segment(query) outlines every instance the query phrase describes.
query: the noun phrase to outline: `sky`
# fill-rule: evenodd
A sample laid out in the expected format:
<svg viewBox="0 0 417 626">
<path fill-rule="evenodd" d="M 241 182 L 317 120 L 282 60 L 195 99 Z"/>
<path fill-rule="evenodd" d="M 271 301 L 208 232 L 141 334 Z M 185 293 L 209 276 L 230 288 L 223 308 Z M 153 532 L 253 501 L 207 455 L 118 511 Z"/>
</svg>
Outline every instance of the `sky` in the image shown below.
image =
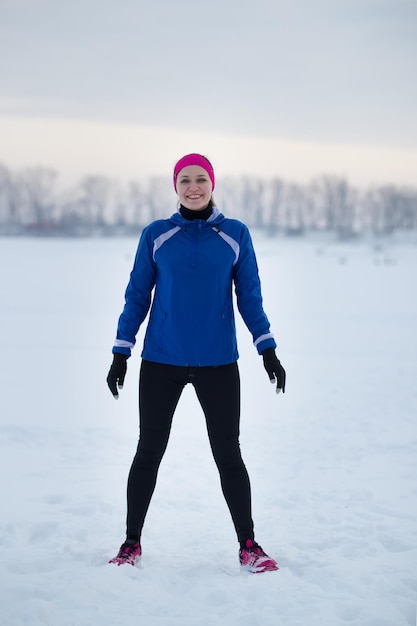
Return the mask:
<svg viewBox="0 0 417 626">
<path fill-rule="evenodd" d="M 237 0 L 214 0 L 208 4 L 182 0 L 122 0 L 116 1 L 74 0 L 70 3 L 56 0 L 0 0 L 0 139 L 0 161 L 13 168 L 37 164 L 53 167 L 69 177 L 88 172 L 127 177 L 170 173 L 173 163 L 186 151 L 198 151 L 208 155 L 222 175 L 240 173 L 306 179 L 325 170 L 347 176 L 357 183 L 388 182 L 411 184 L 417 180 L 417 7 L 415 0 L 287 0 L 260 0 L 244 3 Z"/>
</svg>

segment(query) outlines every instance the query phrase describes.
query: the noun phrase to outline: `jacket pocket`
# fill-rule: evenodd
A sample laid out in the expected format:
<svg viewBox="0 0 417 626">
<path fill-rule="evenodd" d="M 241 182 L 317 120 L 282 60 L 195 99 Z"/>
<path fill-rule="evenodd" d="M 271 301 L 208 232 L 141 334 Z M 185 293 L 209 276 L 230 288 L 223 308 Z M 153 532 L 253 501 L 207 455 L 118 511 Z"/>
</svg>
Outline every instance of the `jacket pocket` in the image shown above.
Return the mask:
<svg viewBox="0 0 417 626">
<path fill-rule="evenodd" d="M 166 312 L 162 312 L 161 318 L 158 331 L 157 342 L 158 348 L 161 352 L 163 351 L 164 343 L 164 337 L 166 324 L 167 314 Z"/>
<path fill-rule="evenodd" d="M 227 352 L 231 350 L 234 344 L 235 340 L 235 335 L 234 326 L 231 320 L 229 315 L 223 310 L 221 312 L 221 319 L 223 332 L 222 333 L 222 347 L 221 345 L 222 352 Z"/>
</svg>

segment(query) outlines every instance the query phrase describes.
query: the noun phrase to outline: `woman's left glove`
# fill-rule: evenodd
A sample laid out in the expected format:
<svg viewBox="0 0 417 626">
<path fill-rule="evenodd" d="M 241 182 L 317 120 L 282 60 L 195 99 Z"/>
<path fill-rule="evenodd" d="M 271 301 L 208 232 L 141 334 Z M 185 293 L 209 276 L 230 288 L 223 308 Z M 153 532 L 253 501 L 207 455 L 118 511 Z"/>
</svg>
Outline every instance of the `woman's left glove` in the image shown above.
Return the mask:
<svg viewBox="0 0 417 626">
<path fill-rule="evenodd" d="M 264 367 L 268 374 L 270 379 L 271 383 L 277 383 L 276 389 L 276 393 L 280 393 L 281 389 L 283 393 L 285 393 L 286 373 L 279 360 L 276 355 L 274 348 L 266 348 L 262 353 Z"/>
<path fill-rule="evenodd" d="M 118 399 L 119 395 L 118 390 L 123 388 L 124 382 L 125 377 L 127 369 L 127 356 L 121 353 L 114 353 L 113 357 L 113 361 L 110 368 L 107 378 L 107 383 L 109 388 L 115 399 Z"/>
</svg>

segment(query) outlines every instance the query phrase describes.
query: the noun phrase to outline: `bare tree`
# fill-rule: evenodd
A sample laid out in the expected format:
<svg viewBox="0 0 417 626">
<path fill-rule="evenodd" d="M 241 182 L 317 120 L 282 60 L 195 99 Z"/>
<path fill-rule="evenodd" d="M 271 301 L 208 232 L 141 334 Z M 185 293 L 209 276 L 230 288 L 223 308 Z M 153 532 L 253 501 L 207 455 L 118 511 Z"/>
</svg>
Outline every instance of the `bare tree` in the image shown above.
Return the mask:
<svg viewBox="0 0 417 626">
<path fill-rule="evenodd" d="M 107 210 L 111 208 L 109 203 L 112 184 L 108 178 L 103 176 L 94 175 L 83 178 L 80 184 L 81 193 L 80 202 L 83 209 L 84 222 L 88 224 L 101 227 L 105 225 L 108 220 Z"/>
<path fill-rule="evenodd" d="M 256 178 L 246 176 L 242 178 L 242 184 L 241 191 L 242 195 L 240 203 L 242 218 L 248 225 L 258 228 L 262 228 L 264 225 L 264 209 L 265 187 L 264 181 Z"/>
<path fill-rule="evenodd" d="M 147 200 L 146 204 L 149 212 L 149 221 L 151 221 L 165 217 L 171 214 L 175 211 L 175 202 L 172 189 L 172 183 L 166 177 L 151 177 L 149 181 L 147 192 Z"/>
<path fill-rule="evenodd" d="M 294 235 L 300 235 L 304 233 L 306 225 L 306 203 L 304 190 L 302 186 L 298 184 L 290 184 L 286 186 L 284 197 L 285 225 L 287 234 Z"/>
<path fill-rule="evenodd" d="M 221 212 L 231 218 L 235 217 L 239 214 L 239 210 L 238 206 L 239 202 L 237 191 L 237 182 L 235 178 L 230 177 L 226 177 L 218 180 L 214 195 L 215 202 Z"/>
<path fill-rule="evenodd" d="M 278 178 L 267 180 L 247 176 L 219 179 L 215 194 L 218 208 L 229 217 L 240 219 L 249 226 L 266 229 L 273 235 L 279 230 L 292 234 L 300 234 L 309 230 L 324 230 L 344 238 L 363 232 L 370 231 L 377 234 L 391 234 L 398 230 L 417 230 L 417 190 L 393 185 L 375 186 L 360 192 L 343 177 L 323 176 L 315 179 L 308 185 L 285 182 Z M 175 199 L 170 178 L 154 177 L 144 181 L 131 181 L 127 186 L 102 176 L 87 176 L 72 188 L 58 194 L 56 190 L 57 173 L 53 169 L 34 167 L 15 172 L 0 164 L 0 234 L 32 232 L 63 233 L 86 236 L 93 232 L 101 234 L 135 232 L 153 220 L 166 217 L 175 211 Z"/>
<path fill-rule="evenodd" d="M 31 168 L 26 168 L 21 173 L 19 183 L 21 187 L 24 205 L 24 221 L 31 227 L 36 229 L 49 230 L 54 228 L 54 214 L 56 206 L 55 187 L 58 175 L 55 170 L 38 166 Z"/>
<path fill-rule="evenodd" d="M 148 222 L 147 213 L 148 209 L 146 197 L 141 183 L 137 181 L 130 181 L 128 188 L 127 199 L 130 209 L 130 214 L 131 218 L 130 221 L 131 225 L 141 228 Z"/>
<path fill-rule="evenodd" d="M 334 176 L 323 176 L 314 180 L 310 188 L 313 200 L 318 228 L 322 228 L 329 231 L 336 232 L 339 236 L 343 238 L 352 236 L 355 231 L 355 209 L 357 192 L 349 184 L 345 178 Z"/>
<path fill-rule="evenodd" d="M 417 231 L 417 190 L 409 188 L 403 189 L 402 197 L 402 201 L 401 222 L 400 227 L 405 230 L 412 230 Z"/>
<path fill-rule="evenodd" d="M 274 235 L 279 229 L 283 228 L 284 220 L 284 204 L 285 184 L 280 178 L 275 178 L 270 180 L 266 190 L 268 211 L 268 215 L 265 222 L 267 226 L 269 234 Z"/>
<path fill-rule="evenodd" d="M 415 190 L 398 188 L 392 185 L 379 187 L 374 187 L 368 190 L 364 197 L 364 212 L 366 216 L 366 223 L 369 229 L 374 233 L 380 235 L 392 234 L 395 230 L 402 229 L 412 230 L 417 228 L 417 193 Z"/>
<path fill-rule="evenodd" d="M 20 210 L 22 203 L 22 190 L 21 186 L 17 184 L 17 176 L 9 170 L 6 166 L 0 163 L 0 224 L 1 232 L 7 234 L 20 232 L 21 226 L 21 215 Z"/>
</svg>

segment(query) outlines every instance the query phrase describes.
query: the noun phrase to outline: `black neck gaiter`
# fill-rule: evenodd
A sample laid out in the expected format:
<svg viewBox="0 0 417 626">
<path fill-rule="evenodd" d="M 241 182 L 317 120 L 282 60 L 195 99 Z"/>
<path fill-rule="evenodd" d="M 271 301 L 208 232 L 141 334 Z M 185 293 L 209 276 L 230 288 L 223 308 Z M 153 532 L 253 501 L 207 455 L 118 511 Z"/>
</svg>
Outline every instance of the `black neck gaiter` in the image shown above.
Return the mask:
<svg viewBox="0 0 417 626">
<path fill-rule="evenodd" d="M 212 202 L 211 199 L 206 208 L 199 210 L 191 210 L 185 207 L 181 203 L 179 210 L 181 215 L 187 220 L 191 220 L 198 219 L 207 220 L 212 213 Z"/>
</svg>

